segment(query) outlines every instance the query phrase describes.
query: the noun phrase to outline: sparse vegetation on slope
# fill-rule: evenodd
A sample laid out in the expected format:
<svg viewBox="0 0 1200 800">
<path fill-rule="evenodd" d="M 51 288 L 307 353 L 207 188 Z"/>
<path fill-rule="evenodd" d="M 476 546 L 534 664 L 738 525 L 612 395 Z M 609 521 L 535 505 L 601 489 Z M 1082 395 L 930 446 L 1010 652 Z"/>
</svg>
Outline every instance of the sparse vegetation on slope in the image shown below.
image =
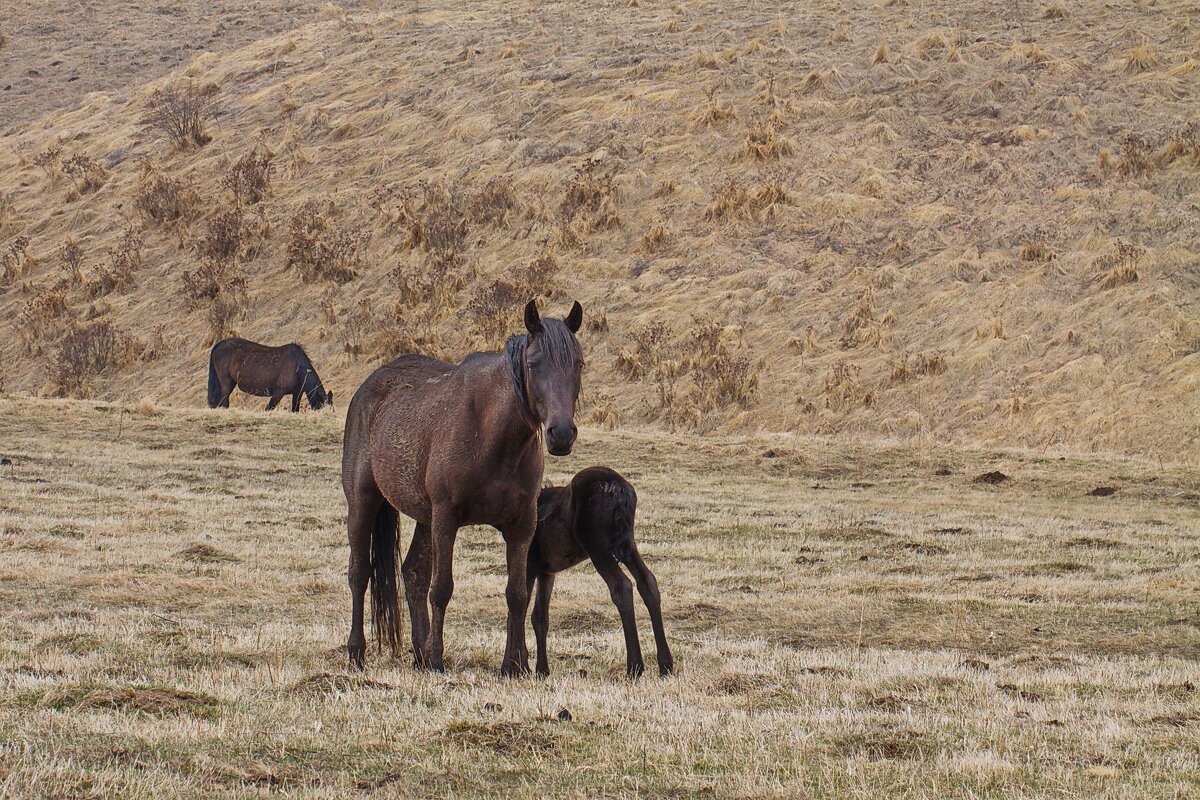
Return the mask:
<svg viewBox="0 0 1200 800">
<path fill-rule="evenodd" d="M 500 346 L 512 292 L 539 292 L 554 306 L 576 297 L 607 325 L 585 331 L 589 368 L 584 392 L 601 419 L 669 424 L 702 430 L 759 429 L 1105 449 L 1178 457 L 1194 455 L 1199 441 L 1194 410 L 1200 390 L 1200 233 L 1192 208 L 1200 193 L 1195 16 L 1183 0 L 1146 7 L 1006 7 L 966 0 L 947 7 L 900 3 L 771 9 L 740 2 L 491 4 L 473 11 L 447 2 L 398 11 L 330 11 L 321 21 L 223 53 L 207 53 L 120 102 L 102 95 L 0 134 L 0 310 L 14 322 L 37 297 L 43 324 L 0 341 L 8 390 L 47 393 L 43 377 L 66 318 L 102 319 L 144 340 L 171 314 L 161 356 L 97 378 L 97 396 L 151 395 L 168 403 L 199 403 L 207 344 L 232 327 L 256 340 L 304 342 L 331 385 L 348 393 L 378 363 L 412 346 L 445 359 Z M 664 324 L 664 349 L 703 361 L 691 334 L 694 318 L 721 326 L 725 360 L 683 368 L 632 365 L 637 331 Z M 170 92 L 191 92 L 214 112 L 182 148 L 145 127 Z M 245 296 L 204 304 L 173 292 L 209 258 L 232 264 Z M 63 283 L 56 256 L 69 240 L 83 251 L 83 283 Z M 137 266 L 105 256 L 132 223 L 144 241 Z M 937 353 L 938 369 L 915 368 L 905 355 Z"/>
</svg>

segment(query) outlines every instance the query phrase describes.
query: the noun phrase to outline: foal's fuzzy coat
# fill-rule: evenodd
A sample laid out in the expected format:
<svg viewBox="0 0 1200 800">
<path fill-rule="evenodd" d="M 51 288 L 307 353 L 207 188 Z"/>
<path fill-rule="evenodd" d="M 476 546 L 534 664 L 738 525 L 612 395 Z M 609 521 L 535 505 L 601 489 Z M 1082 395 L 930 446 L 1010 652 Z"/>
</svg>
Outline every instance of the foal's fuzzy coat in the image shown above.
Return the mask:
<svg viewBox="0 0 1200 800">
<path fill-rule="evenodd" d="M 673 670 L 673 661 L 664 632 L 657 581 L 640 556 L 634 538 L 634 521 L 637 499 L 633 486 L 618 473 L 606 467 L 592 467 L 579 472 L 566 487 L 545 487 L 539 495 L 537 529 L 529 553 L 527 580 L 537 588 L 532 621 L 537 643 L 536 674 L 549 675 L 546 639 L 549 620 L 549 607 L 555 574 L 589 558 L 608 586 L 612 600 L 620 612 L 627 647 L 627 672 L 630 677 L 641 676 L 644 666 L 634 614 L 631 585 L 618 564 L 624 564 L 632 574 L 650 615 L 656 643 L 660 675 L 669 675 Z"/>
</svg>

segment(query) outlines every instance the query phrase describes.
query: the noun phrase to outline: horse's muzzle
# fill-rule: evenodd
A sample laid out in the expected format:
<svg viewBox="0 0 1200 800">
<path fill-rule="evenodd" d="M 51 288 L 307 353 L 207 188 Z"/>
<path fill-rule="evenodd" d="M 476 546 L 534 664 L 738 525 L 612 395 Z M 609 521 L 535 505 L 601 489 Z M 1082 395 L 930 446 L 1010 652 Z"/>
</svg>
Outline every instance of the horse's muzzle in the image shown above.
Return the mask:
<svg viewBox="0 0 1200 800">
<path fill-rule="evenodd" d="M 565 456 L 570 454 L 577 436 L 577 428 L 572 421 L 565 424 L 558 424 L 551 426 L 547 426 L 545 436 L 547 451 L 553 456 Z"/>
</svg>

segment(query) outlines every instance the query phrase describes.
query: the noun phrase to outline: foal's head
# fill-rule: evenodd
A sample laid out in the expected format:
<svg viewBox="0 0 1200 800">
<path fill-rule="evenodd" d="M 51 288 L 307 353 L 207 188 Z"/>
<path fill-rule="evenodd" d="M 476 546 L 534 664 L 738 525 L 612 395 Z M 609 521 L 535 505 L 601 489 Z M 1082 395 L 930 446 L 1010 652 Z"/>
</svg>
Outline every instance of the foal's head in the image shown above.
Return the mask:
<svg viewBox="0 0 1200 800">
<path fill-rule="evenodd" d="M 573 419 L 580 386 L 583 363 L 582 353 L 574 334 L 579 330 L 582 320 L 582 307 L 576 301 L 565 320 L 541 319 L 535 301 L 531 300 L 524 311 L 527 335 L 510 340 L 508 350 L 518 388 L 522 390 L 529 410 L 536 421 L 544 428 L 547 451 L 552 455 L 565 456 L 571 452 L 577 432 Z"/>
</svg>

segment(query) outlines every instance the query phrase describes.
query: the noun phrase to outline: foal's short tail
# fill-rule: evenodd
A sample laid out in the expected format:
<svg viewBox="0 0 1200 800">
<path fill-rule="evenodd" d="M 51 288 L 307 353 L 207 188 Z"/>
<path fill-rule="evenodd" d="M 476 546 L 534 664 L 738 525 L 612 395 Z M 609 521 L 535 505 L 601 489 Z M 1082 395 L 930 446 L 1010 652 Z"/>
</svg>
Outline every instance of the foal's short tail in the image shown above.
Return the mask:
<svg viewBox="0 0 1200 800">
<path fill-rule="evenodd" d="M 625 481 L 604 483 L 603 490 L 611 499 L 610 507 L 612 514 L 612 555 L 619 563 L 628 563 L 633 557 L 635 551 L 634 522 L 637 498 L 632 486 Z"/>
<path fill-rule="evenodd" d="M 223 401 L 220 383 L 218 379 L 215 364 L 215 358 L 210 354 L 207 390 L 207 400 L 209 408 L 215 408 Z"/>
<path fill-rule="evenodd" d="M 394 652 L 401 646 L 402 638 L 397 576 L 397 555 L 398 551 L 397 532 L 398 520 L 397 511 L 385 501 L 377 513 L 372 534 L 371 575 L 370 579 L 373 625 L 377 642 L 382 646 L 386 643 Z"/>
</svg>

